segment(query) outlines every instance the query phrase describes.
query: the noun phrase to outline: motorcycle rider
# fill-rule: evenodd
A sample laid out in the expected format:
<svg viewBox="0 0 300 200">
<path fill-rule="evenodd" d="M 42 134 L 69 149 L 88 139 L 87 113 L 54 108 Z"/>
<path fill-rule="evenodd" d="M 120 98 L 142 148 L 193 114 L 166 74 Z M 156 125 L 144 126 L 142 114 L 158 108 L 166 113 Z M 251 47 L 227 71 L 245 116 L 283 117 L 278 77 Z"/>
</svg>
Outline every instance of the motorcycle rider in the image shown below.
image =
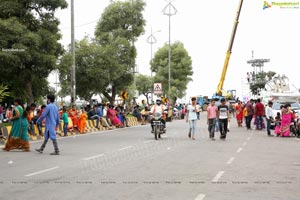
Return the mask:
<svg viewBox="0 0 300 200">
<path fill-rule="evenodd" d="M 156 103 L 151 109 L 150 114 L 160 113 L 162 115 L 161 120 L 162 124 L 163 123 L 164 127 L 164 131 L 165 133 L 166 123 L 166 122 L 164 118 L 164 113 L 166 113 L 166 109 L 165 105 L 162 104 L 162 100 L 157 98 Z M 152 129 L 151 133 L 154 133 L 154 126 L 152 124 L 153 120 L 154 122 L 154 118 L 153 115 L 150 121 L 151 127 Z"/>
</svg>

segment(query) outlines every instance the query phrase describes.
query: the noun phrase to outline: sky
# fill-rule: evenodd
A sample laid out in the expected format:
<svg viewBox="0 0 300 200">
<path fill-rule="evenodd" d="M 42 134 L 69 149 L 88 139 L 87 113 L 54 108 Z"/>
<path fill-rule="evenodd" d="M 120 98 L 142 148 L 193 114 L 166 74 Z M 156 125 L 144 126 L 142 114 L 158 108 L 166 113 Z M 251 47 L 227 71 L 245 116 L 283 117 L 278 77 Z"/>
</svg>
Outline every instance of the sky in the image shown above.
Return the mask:
<svg viewBox="0 0 300 200">
<path fill-rule="evenodd" d="M 247 64 L 247 60 L 262 58 L 271 60 L 264 65 L 264 71 L 274 71 L 281 75 L 285 74 L 296 87 L 300 89 L 300 82 L 298 78 L 300 74 L 300 28 L 299 24 L 300 14 L 300 8 L 284 7 L 272 4 L 272 2 L 291 2 L 300 3 L 300 1 L 283 1 L 276 0 L 267 2 L 272 6 L 263 10 L 264 0 L 244 0 L 230 60 L 223 88 L 227 90 L 236 88 L 238 96 L 242 97 L 247 72 L 253 71 L 253 67 Z M 186 98 L 197 95 L 213 96 L 219 82 L 235 18 L 240 0 L 175 0 L 171 2 L 178 12 L 171 17 L 171 43 L 178 41 L 182 42 L 192 60 L 193 76 L 193 81 L 188 84 Z M 157 50 L 169 42 L 169 17 L 163 14 L 163 10 L 169 1 L 161 0 L 146 0 L 146 6 L 143 13 L 146 21 L 145 33 L 139 37 L 135 44 L 137 49 L 137 56 L 136 63 L 140 74 L 150 75 L 151 45 L 146 42 L 151 33 L 151 27 L 157 42 L 153 46 L 153 57 Z M 75 40 L 81 40 L 87 35 L 94 38 L 94 33 L 97 22 L 100 18 L 103 11 L 109 4 L 110 0 L 75 0 Z M 69 5 L 67 9 L 57 11 L 56 15 L 61 21 L 60 28 L 62 36 L 61 43 L 66 46 L 71 42 L 71 35 L 70 0 L 66 0 Z"/>
</svg>

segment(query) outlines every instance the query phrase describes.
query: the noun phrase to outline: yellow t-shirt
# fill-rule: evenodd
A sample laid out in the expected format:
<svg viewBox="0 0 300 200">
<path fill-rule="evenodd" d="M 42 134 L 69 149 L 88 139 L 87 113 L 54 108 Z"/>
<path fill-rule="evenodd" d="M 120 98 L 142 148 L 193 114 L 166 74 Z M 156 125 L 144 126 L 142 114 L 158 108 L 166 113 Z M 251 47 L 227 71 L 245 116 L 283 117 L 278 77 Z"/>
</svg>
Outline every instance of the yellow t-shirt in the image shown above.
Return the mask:
<svg viewBox="0 0 300 200">
<path fill-rule="evenodd" d="M 248 116 L 248 111 L 246 107 L 243 109 L 243 116 L 246 117 Z"/>
</svg>

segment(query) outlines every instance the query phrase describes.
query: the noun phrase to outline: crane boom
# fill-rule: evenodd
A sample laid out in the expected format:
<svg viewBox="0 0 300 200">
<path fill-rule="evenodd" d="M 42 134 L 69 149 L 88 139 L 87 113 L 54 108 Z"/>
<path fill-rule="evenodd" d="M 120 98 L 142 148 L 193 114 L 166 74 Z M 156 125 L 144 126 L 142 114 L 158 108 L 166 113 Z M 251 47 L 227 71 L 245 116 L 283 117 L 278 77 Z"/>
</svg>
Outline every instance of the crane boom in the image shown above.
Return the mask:
<svg viewBox="0 0 300 200">
<path fill-rule="evenodd" d="M 220 96 L 225 96 L 223 91 L 223 87 L 225 79 L 228 66 L 230 57 L 231 55 L 233 44 L 235 38 L 237 27 L 239 22 L 239 18 L 243 2 L 243 0 L 240 0 L 240 1 L 236 17 L 234 23 L 232 32 L 231 37 L 226 55 L 222 72 L 221 77 L 219 83 L 217 87 L 216 94 Z"/>
</svg>

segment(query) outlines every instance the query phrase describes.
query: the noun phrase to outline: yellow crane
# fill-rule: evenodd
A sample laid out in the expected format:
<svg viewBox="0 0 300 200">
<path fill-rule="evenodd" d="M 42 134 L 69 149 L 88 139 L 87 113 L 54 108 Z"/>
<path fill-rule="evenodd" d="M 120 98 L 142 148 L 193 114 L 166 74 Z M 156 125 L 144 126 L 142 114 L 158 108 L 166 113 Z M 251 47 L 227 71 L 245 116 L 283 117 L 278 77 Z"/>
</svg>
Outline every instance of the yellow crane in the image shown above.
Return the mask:
<svg viewBox="0 0 300 200">
<path fill-rule="evenodd" d="M 239 22 L 239 18 L 243 2 L 243 0 L 240 0 L 240 1 L 236 17 L 234 23 L 230 41 L 229 44 L 228 49 L 226 53 L 226 57 L 225 59 L 223 68 L 221 76 L 219 83 L 217 87 L 216 94 L 218 96 L 223 96 L 228 98 L 232 98 L 233 97 L 232 94 L 235 90 L 231 90 L 225 91 L 223 88 L 224 83 L 228 66 L 230 58 L 232 52 L 232 48 L 234 40 L 236 33 L 237 27 Z"/>
</svg>

